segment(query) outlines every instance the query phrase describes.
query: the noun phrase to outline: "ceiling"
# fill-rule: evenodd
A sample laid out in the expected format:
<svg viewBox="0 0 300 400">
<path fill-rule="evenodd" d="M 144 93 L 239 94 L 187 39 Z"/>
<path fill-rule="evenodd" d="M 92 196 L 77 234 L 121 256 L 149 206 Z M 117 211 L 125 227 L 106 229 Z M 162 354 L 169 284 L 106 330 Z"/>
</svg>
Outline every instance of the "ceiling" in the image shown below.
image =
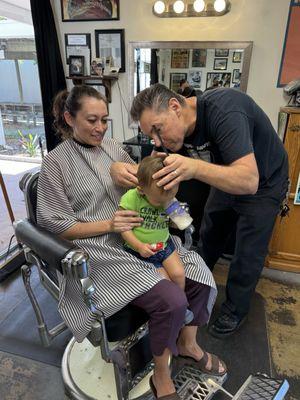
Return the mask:
<svg viewBox="0 0 300 400">
<path fill-rule="evenodd" d="M 13 20 L 27 24 L 32 25 L 32 20 L 30 8 L 30 0 L 0 0 L 0 16 L 6 17 Z M 1 36 L 1 31 L 0 34 Z"/>
</svg>

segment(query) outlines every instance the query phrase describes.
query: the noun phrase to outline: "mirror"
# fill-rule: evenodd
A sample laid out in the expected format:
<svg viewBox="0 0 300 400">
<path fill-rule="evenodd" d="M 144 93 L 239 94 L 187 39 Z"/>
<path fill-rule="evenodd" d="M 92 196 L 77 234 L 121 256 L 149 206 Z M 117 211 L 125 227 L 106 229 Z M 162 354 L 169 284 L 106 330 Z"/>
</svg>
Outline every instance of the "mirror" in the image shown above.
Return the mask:
<svg viewBox="0 0 300 400">
<path fill-rule="evenodd" d="M 159 42 L 129 42 L 129 99 L 131 104 L 134 97 L 138 92 L 149 86 L 153 83 L 160 82 L 176 92 L 179 88 L 179 83 L 181 79 L 186 79 L 191 87 L 200 94 L 206 90 L 216 87 L 234 87 L 246 92 L 247 88 L 248 79 L 253 42 L 239 42 L 235 41 L 229 42 L 180 41 L 176 42 L 161 41 Z"/>
</svg>

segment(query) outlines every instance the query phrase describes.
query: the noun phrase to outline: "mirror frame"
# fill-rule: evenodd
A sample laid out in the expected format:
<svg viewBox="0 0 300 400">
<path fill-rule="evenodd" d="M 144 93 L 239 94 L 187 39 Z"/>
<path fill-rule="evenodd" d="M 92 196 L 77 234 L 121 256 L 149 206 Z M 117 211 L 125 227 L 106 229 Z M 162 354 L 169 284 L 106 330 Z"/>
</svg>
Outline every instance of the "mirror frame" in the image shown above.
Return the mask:
<svg viewBox="0 0 300 400">
<path fill-rule="evenodd" d="M 227 49 L 227 48 L 236 50 L 240 49 L 244 51 L 242 70 L 243 71 L 240 83 L 240 90 L 246 93 L 248 82 L 250 63 L 253 46 L 253 41 L 149 41 L 128 42 L 128 69 L 129 73 L 128 80 L 129 88 L 128 86 L 129 100 L 129 109 L 130 109 L 134 96 L 134 48 L 167 49 L 181 48 L 196 49 L 200 48 L 205 49 L 214 49 L 218 48 L 223 49 Z M 132 122 L 129 111 L 129 126 L 132 126 Z"/>
</svg>

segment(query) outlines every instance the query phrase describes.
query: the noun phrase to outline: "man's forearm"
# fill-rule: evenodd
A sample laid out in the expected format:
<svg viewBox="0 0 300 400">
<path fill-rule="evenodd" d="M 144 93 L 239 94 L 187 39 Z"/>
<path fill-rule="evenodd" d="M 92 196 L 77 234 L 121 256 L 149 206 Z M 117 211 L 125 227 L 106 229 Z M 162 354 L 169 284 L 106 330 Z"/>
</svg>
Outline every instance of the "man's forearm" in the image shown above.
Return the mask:
<svg viewBox="0 0 300 400">
<path fill-rule="evenodd" d="M 194 160 L 196 164 L 194 179 L 202 181 L 225 192 L 238 195 L 247 194 L 255 194 L 258 186 L 258 176 L 250 170 L 248 166 L 244 165 L 232 165 L 226 166 L 209 163 L 202 160 Z"/>
</svg>

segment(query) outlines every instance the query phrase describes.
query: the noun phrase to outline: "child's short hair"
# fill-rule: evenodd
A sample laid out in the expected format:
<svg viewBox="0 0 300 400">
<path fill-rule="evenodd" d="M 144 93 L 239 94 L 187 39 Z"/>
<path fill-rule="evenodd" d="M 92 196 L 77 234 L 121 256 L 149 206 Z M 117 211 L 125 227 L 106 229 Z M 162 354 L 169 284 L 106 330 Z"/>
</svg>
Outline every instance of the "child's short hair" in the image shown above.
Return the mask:
<svg viewBox="0 0 300 400">
<path fill-rule="evenodd" d="M 152 175 L 163 168 L 164 166 L 163 162 L 164 158 L 155 156 L 148 156 L 144 158 L 143 159 L 139 165 L 137 173 L 137 178 L 140 186 L 143 187 L 149 187 L 152 183 L 153 182 Z"/>
</svg>

